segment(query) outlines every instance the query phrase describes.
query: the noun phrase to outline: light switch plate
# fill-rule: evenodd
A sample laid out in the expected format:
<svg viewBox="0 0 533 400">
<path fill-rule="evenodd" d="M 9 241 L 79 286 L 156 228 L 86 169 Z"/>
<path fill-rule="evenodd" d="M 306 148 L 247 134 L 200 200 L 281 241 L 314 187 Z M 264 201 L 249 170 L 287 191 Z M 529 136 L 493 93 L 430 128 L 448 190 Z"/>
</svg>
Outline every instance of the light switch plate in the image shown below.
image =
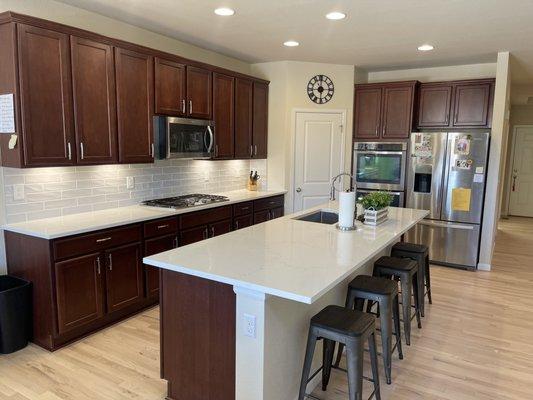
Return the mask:
<svg viewBox="0 0 533 400">
<path fill-rule="evenodd" d="M 127 189 L 133 189 L 135 186 L 135 178 L 131 176 L 130 176 L 126 178 L 126 183 Z"/>
<path fill-rule="evenodd" d="M 13 190 L 13 194 L 14 200 L 24 200 L 25 195 L 24 186 L 23 184 L 15 184 Z"/>
</svg>

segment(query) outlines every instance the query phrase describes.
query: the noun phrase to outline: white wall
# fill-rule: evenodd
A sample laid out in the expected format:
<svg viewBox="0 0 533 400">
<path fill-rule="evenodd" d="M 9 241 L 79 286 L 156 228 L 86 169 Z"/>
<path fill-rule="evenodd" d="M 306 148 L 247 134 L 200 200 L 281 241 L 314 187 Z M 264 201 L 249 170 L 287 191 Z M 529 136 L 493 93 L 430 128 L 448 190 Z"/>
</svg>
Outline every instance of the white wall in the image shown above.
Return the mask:
<svg viewBox="0 0 533 400">
<path fill-rule="evenodd" d="M 497 230 L 497 224 L 500 217 L 501 204 L 504 191 L 505 161 L 507 150 L 509 123 L 508 117 L 510 108 L 510 60 L 508 52 L 502 52 L 498 54 L 495 94 L 489 160 L 489 164 L 487 174 L 487 181 L 479 261 L 478 269 L 490 270 Z"/>
<path fill-rule="evenodd" d="M 345 141 L 345 170 L 349 172 L 351 165 L 351 157 L 353 109 L 353 91 L 355 75 L 355 67 L 350 65 L 338 65 L 317 63 L 286 61 L 281 62 L 261 63 L 252 65 L 252 74 L 271 80 L 269 96 L 268 172 L 269 185 L 288 189 L 285 206 L 289 213 L 293 207 L 294 145 L 295 131 L 293 115 L 295 109 L 328 110 L 341 110 L 346 112 Z M 317 105 L 308 98 L 306 87 L 310 78 L 318 74 L 323 74 L 328 76 L 334 81 L 335 91 L 333 98 L 327 103 L 323 105 Z"/>
</svg>

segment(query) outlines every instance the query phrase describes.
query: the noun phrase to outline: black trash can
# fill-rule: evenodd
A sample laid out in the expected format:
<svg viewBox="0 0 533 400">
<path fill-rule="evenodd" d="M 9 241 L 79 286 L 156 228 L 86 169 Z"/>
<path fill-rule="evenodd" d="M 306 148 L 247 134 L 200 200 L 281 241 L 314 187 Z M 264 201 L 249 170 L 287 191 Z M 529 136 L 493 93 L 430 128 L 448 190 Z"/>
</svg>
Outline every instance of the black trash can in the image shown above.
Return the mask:
<svg viewBox="0 0 533 400">
<path fill-rule="evenodd" d="M 12 353 L 25 347 L 31 337 L 32 325 L 32 298 L 31 283 L 22 279 L 6 275 L 0 276 L 0 353 L 5 354 Z"/>
</svg>

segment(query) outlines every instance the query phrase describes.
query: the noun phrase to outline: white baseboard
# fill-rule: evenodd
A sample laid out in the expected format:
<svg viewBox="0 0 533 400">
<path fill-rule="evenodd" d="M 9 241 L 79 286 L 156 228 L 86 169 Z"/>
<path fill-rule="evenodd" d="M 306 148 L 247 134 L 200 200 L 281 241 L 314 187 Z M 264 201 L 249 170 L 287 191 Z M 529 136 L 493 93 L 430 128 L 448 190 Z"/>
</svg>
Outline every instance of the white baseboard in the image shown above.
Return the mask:
<svg viewBox="0 0 533 400">
<path fill-rule="evenodd" d="M 489 264 L 482 263 L 478 263 L 477 268 L 478 270 L 483 271 L 491 271 L 491 265 Z"/>
</svg>

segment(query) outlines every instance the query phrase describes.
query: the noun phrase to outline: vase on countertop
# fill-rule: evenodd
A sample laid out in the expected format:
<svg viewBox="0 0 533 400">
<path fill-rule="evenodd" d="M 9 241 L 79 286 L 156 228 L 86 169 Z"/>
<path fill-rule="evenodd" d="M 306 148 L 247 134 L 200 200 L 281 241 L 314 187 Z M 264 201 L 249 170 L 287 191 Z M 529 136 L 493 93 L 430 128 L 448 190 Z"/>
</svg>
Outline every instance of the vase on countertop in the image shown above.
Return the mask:
<svg viewBox="0 0 533 400">
<path fill-rule="evenodd" d="M 385 207 L 377 210 L 371 206 L 370 208 L 364 209 L 364 225 L 376 226 L 388 220 L 388 215 L 389 207 Z"/>
</svg>

